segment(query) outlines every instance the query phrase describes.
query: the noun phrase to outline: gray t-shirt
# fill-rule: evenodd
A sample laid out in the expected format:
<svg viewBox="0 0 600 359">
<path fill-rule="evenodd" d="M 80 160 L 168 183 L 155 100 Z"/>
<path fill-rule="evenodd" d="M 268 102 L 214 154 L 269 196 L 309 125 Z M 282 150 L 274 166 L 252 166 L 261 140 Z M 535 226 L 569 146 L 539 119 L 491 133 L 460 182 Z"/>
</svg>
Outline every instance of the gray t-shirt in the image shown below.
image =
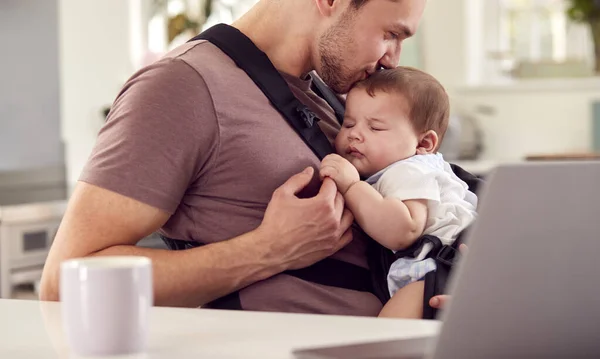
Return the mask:
<svg viewBox="0 0 600 359">
<path fill-rule="evenodd" d="M 101 131 L 90 159 L 81 176 L 82 181 L 113 191 L 169 212 L 172 216 L 160 231 L 167 237 L 201 242 L 206 244 L 226 240 L 258 228 L 273 192 L 290 177 L 309 165 L 318 170 L 320 162 L 247 75 L 227 56 L 211 43 L 196 41 L 177 48 L 160 61 L 139 71 L 125 85 L 115 101 L 106 124 Z M 381 302 L 372 294 L 316 284 L 283 273 L 240 290 L 240 299 L 244 308 L 250 310 L 336 314 L 377 316 L 381 308 Z M 337 133 L 339 126 L 330 107 L 310 90 L 311 82 L 282 74 L 299 100 L 316 113 L 320 119 L 319 125 L 331 141 Z M 366 239 L 355 232 L 354 241 L 333 257 L 367 268 Z M 317 194 L 319 182 L 317 176 L 304 194 L 310 196 Z"/>
</svg>

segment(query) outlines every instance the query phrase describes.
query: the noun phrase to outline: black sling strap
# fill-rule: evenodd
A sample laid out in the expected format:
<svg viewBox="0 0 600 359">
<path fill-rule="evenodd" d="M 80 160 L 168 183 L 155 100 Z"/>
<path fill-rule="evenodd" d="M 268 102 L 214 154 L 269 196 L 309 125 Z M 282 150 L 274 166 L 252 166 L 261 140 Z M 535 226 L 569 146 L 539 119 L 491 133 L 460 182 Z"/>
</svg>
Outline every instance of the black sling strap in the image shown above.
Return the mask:
<svg viewBox="0 0 600 359">
<path fill-rule="evenodd" d="M 316 116 L 294 96 L 286 82 L 263 52 L 258 49 L 251 40 L 238 30 L 230 26 L 222 24 L 210 28 L 189 41 L 206 40 L 218 47 L 236 63 L 240 69 L 244 70 L 270 101 L 312 150 L 319 159 L 333 152 L 331 144 L 318 125 Z M 329 257 L 311 266 L 296 270 L 290 270 L 283 273 L 314 283 L 364 292 L 374 292 L 370 271 L 365 268 Z M 235 292 L 208 304 L 207 307 L 223 309 L 242 309 L 239 293 Z M 171 239 L 163 236 L 163 240 L 171 250 L 181 250 L 201 246 L 201 243 Z"/>
<path fill-rule="evenodd" d="M 322 80 L 317 76 L 311 74 L 312 84 L 312 88 L 315 93 L 326 101 L 332 108 L 339 123 L 342 124 L 345 112 L 345 107 L 340 100 Z"/>
</svg>

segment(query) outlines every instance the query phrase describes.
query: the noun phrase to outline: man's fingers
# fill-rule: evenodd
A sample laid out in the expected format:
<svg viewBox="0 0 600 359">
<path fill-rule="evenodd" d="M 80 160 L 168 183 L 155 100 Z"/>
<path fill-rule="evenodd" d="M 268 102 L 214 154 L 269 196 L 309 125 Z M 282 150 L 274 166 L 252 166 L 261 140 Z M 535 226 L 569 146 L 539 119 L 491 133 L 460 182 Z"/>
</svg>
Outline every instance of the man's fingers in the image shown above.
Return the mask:
<svg viewBox="0 0 600 359">
<path fill-rule="evenodd" d="M 343 195 L 340 194 L 342 193 L 337 192 L 336 194 L 334 206 L 336 217 L 337 218 L 341 220 L 343 216 L 345 203 Z"/>
<path fill-rule="evenodd" d="M 340 224 L 340 228 L 345 231 L 349 229 L 351 229 L 350 228 L 354 221 L 354 217 L 351 211 L 347 209 L 344 209 L 343 212 Z"/>
<path fill-rule="evenodd" d="M 326 177 L 333 177 L 335 174 L 336 170 L 335 168 L 331 166 L 326 165 L 322 167 L 321 166 L 320 175 L 321 179 L 323 179 Z"/>
<path fill-rule="evenodd" d="M 450 296 L 448 295 L 439 295 L 431 298 L 429 302 L 430 306 L 437 309 L 442 309 L 446 306 L 447 306 L 450 300 Z"/>
<path fill-rule="evenodd" d="M 353 232 L 351 228 L 348 228 L 341 237 L 337 247 L 337 250 L 339 250 L 343 248 L 351 242 L 353 238 Z"/>
<path fill-rule="evenodd" d="M 307 167 L 305 170 L 289 178 L 279 189 L 284 193 L 288 195 L 295 195 L 307 186 L 311 181 L 313 177 L 314 171 L 313 167 Z"/>
<path fill-rule="evenodd" d="M 459 252 L 464 255 L 468 253 L 468 246 L 465 244 L 460 244 L 459 248 Z"/>
<path fill-rule="evenodd" d="M 336 184 L 335 183 L 331 178 L 326 177 L 323 181 L 320 189 L 318 195 L 314 198 L 318 198 L 321 200 L 328 201 L 326 202 L 334 203 L 337 192 L 338 193 Z"/>
</svg>

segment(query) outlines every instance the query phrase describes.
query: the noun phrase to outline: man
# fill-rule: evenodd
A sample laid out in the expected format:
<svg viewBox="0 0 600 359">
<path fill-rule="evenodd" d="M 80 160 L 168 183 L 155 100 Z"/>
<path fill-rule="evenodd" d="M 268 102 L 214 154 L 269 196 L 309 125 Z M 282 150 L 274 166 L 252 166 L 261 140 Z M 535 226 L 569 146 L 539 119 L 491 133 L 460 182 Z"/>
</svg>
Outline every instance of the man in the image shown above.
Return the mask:
<svg viewBox="0 0 600 359">
<path fill-rule="evenodd" d="M 315 266 L 317 280 L 308 280 L 296 271 L 331 257 L 344 268 L 348 266 L 366 268 L 366 240 L 351 229 L 352 216 L 344 207 L 343 199 L 330 179 L 320 184 L 314 172 L 320 162 L 254 84 L 227 56 L 211 43 L 198 41 L 179 47 L 160 61 L 140 71 L 126 84 L 116 100 L 90 159 L 73 194 L 44 269 L 41 290 L 41 299 L 58 300 L 59 263 L 70 257 L 135 254 L 151 257 L 154 265 L 155 305 L 198 307 L 202 305 L 216 306 L 214 301 L 240 290 L 235 299 L 243 309 L 376 316 L 383 305 L 372 293 L 324 284 L 318 278 L 329 274 Z M 264 52 L 286 80 L 297 98 L 318 115 L 320 128 L 332 141 L 339 128 L 331 108 L 311 91 L 306 75 L 314 69 L 335 92 L 346 93 L 352 85 L 382 67 L 394 67 L 398 64 L 402 41 L 416 32 L 426 0 L 262 0 L 234 25 Z M 174 251 L 135 247 L 138 240 L 158 230 L 167 237 L 207 244 L 190 250 Z"/>
</svg>

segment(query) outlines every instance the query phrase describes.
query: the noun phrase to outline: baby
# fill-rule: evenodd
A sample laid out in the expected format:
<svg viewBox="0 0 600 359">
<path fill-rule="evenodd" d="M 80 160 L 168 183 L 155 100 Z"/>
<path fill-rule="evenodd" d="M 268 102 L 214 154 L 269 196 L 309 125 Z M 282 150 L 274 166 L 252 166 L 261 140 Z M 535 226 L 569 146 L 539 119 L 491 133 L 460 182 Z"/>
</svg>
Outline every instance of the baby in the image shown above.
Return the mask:
<svg viewBox="0 0 600 359">
<path fill-rule="evenodd" d="M 477 196 L 468 190 L 468 186 L 454 174 L 449 165 L 437 151 L 447 128 L 449 117 L 449 99 L 442 85 L 430 75 L 412 68 L 400 67 L 378 72 L 355 86 L 348 94 L 344 122 L 335 144 L 337 154 L 328 155 L 321 163 L 320 175 L 334 180 L 348 207 L 363 230 L 383 246 L 393 251 L 403 250 L 414 244 L 418 238 L 425 234 L 436 236 L 445 244 L 451 244 L 462 230 L 472 222 L 476 216 Z M 432 246 L 426 243 L 416 257 L 403 257 L 393 263 L 387 278 L 391 299 L 379 315 L 388 317 L 422 318 L 425 274 L 436 269 L 434 259 L 425 259 Z"/>
</svg>

